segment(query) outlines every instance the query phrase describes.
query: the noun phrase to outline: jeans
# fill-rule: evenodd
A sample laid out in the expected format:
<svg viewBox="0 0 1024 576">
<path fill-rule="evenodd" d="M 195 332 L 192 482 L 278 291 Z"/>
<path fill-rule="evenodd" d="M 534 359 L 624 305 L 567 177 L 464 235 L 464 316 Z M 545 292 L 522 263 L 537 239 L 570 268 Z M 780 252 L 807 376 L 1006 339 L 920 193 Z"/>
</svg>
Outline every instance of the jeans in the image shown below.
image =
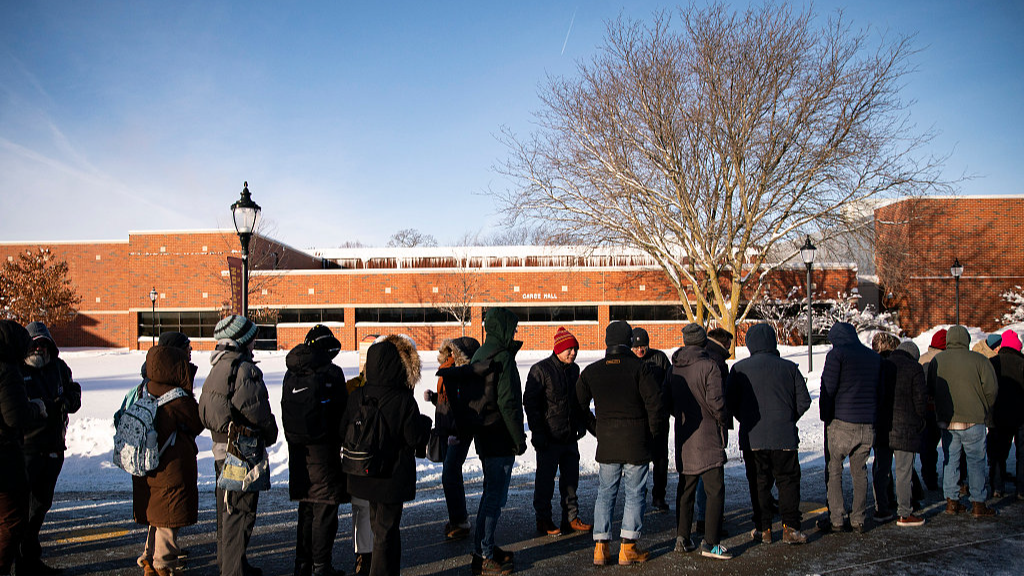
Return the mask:
<svg viewBox="0 0 1024 576">
<path fill-rule="evenodd" d="M 620 532 L 621 538 L 635 540 L 640 537 L 643 524 L 643 518 L 646 508 L 647 482 L 650 468 L 648 464 L 641 465 L 613 463 L 599 463 L 599 487 L 595 504 L 594 527 L 593 539 L 597 541 L 606 541 L 611 539 L 613 509 L 622 484 L 624 496 L 624 509 Z"/>
<path fill-rule="evenodd" d="M 462 440 L 457 444 L 448 444 L 442 471 L 442 484 L 448 511 L 449 521 L 452 525 L 461 524 L 468 519 L 463 473 L 463 467 L 467 457 L 471 442 L 471 438 Z"/>
<path fill-rule="evenodd" d="M 712 547 L 718 544 L 724 509 L 724 467 L 718 467 L 707 470 L 699 475 L 690 475 L 680 474 L 676 500 L 678 515 L 676 538 L 690 539 L 694 504 L 698 484 L 702 481 L 707 500 L 707 513 L 704 535 L 704 540 Z"/>
<path fill-rule="evenodd" d="M 555 476 L 559 475 L 559 486 L 562 524 L 567 524 L 578 517 L 578 501 L 577 492 L 579 481 L 579 468 L 580 456 L 577 443 L 567 444 L 552 444 L 543 450 L 538 450 L 533 503 L 537 520 L 552 520 L 552 507 L 551 500 L 553 495 Z"/>
<path fill-rule="evenodd" d="M 474 544 L 475 553 L 485 559 L 493 557 L 493 551 L 495 546 L 494 539 L 497 523 L 500 517 L 502 509 L 507 502 L 508 491 L 515 459 L 514 456 L 481 458 L 483 473 L 483 489 L 476 521 Z"/>
<path fill-rule="evenodd" d="M 912 488 L 915 453 L 906 451 L 897 450 L 893 452 L 893 473 L 897 506 L 897 514 L 900 518 L 910 516 L 913 512 L 913 492 Z"/>
<path fill-rule="evenodd" d="M 983 503 L 987 498 L 987 488 L 988 466 L 986 456 L 986 427 L 981 424 L 976 424 L 965 430 L 942 430 L 943 462 L 943 491 L 946 499 L 959 500 L 959 488 L 958 484 L 961 453 L 962 448 L 966 456 L 968 472 L 968 485 L 970 489 L 970 501 Z"/>
<path fill-rule="evenodd" d="M 866 464 L 874 439 L 874 428 L 873 424 L 851 423 L 836 419 L 828 425 L 827 435 L 829 452 L 827 494 L 831 524 L 837 528 L 843 525 L 843 518 L 845 510 L 845 503 L 843 489 L 843 464 L 847 457 L 850 459 L 850 470 L 853 486 L 853 501 L 849 516 L 851 524 L 855 526 L 863 526 L 866 521 L 868 477 Z"/>
</svg>

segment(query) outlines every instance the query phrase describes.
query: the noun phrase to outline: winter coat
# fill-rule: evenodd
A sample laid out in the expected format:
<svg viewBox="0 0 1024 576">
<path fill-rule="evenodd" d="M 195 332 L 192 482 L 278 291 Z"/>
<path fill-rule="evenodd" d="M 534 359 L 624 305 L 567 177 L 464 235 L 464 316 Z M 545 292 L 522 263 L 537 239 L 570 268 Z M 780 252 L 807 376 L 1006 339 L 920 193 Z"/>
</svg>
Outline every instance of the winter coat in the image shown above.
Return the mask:
<svg viewBox="0 0 1024 576">
<path fill-rule="evenodd" d="M 574 443 L 586 433 L 586 427 L 581 409 L 576 401 L 575 393 L 576 383 L 579 378 L 580 368 L 575 362 L 565 364 L 553 354 L 547 358 L 533 365 L 528 375 L 523 396 L 523 404 L 531 433 L 533 446 L 539 451 L 547 448 L 551 443 L 566 444 Z"/>
<path fill-rule="evenodd" d="M 3 472 L 0 476 L 0 493 L 9 494 L 17 494 L 27 492 L 28 482 L 22 446 L 23 430 L 39 418 L 40 413 L 36 406 L 29 402 L 20 370 L 31 340 L 24 327 L 11 320 L 0 320 L 0 468 Z"/>
<path fill-rule="evenodd" d="M 434 426 L 442 435 L 457 436 L 461 442 L 467 442 L 472 440 L 472 434 L 459 431 L 456 422 L 444 383 L 443 377 L 438 378 L 436 393 L 431 396 L 431 401 L 435 406 Z M 439 369 L 468 365 L 475 352 L 479 349 L 480 345 L 476 339 L 469 337 L 460 337 L 460 338 L 444 340 L 438 350 Z"/>
<path fill-rule="evenodd" d="M 256 431 L 266 447 L 277 442 L 278 428 L 271 407 L 262 372 L 255 364 L 250 352 L 240 348 L 232 339 L 220 340 L 211 355 L 212 368 L 203 385 L 199 402 L 200 416 L 205 427 L 210 430 L 214 446 L 214 458 L 222 461 L 226 456 L 229 423 L 234 423 Z M 234 362 L 238 365 L 237 374 L 233 382 L 229 382 Z"/>
<path fill-rule="evenodd" d="M 893 384 L 891 427 L 888 436 L 888 446 L 893 450 L 918 453 L 922 451 L 926 426 L 927 399 L 924 370 L 917 360 L 904 350 L 894 350 L 887 359 L 888 363 L 894 367 L 895 373 Z"/>
<path fill-rule="evenodd" d="M 880 391 L 874 430 L 875 434 L 875 439 L 873 447 L 880 449 L 889 449 L 889 436 L 892 428 L 896 374 L 896 366 L 888 358 L 888 354 L 882 354 L 881 366 Z"/>
<path fill-rule="evenodd" d="M 46 407 L 47 418 L 36 421 L 24 430 L 24 448 L 26 453 L 63 453 L 66 448 L 65 438 L 69 420 L 68 414 L 77 412 L 81 406 L 81 388 L 78 382 L 73 381 L 71 369 L 59 356 L 59 351 L 45 325 L 39 322 L 33 322 L 27 327 L 30 337 L 34 340 L 42 339 L 48 346 L 50 361 L 38 368 L 24 363 L 21 367 L 26 389 L 29 399 L 42 399 Z"/>
<path fill-rule="evenodd" d="M 486 337 L 482 346 L 474 353 L 471 362 L 492 362 L 496 369 L 489 371 L 485 377 L 491 381 L 488 385 L 494 385 L 497 395 L 497 411 L 502 417 L 483 426 L 473 435 L 479 457 L 515 456 L 523 454 L 526 449 L 522 395 L 522 385 L 515 358 L 523 343 L 513 339 L 518 323 L 517 317 L 505 308 L 491 308 L 487 313 L 484 322 Z"/>
<path fill-rule="evenodd" d="M 828 352 L 822 371 L 819 399 L 820 419 L 827 424 L 836 419 L 855 424 L 876 424 L 878 406 L 883 389 L 881 384 L 881 357 L 861 343 L 853 326 L 847 322 L 835 323 L 829 332 L 828 338 L 834 348 Z"/>
<path fill-rule="evenodd" d="M 335 504 L 348 502 L 346 479 L 342 471 L 340 454 L 343 432 L 340 424 L 346 407 L 347 394 L 345 376 L 341 368 L 332 363 L 333 356 L 317 348 L 299 344 L 288 353 L 282 394 L 291 394 L 294 398 L 287 403 L 298 412 L 311 416 L 318 421 L 311 423 L 311 428 L 302 427 L 298 430 L 290 430 L 287 420 L 283 425 L 289 453 L 289 496 L 291 500 Z M 285 414 L 286 399 L 282 398 L 282 414 Z M 308 434 L 312 431 L 319 432 L 314 438 Z"/>
<path fill-rule="evenodd" d="M 936 410 L 936 419 L 940 427 L 946 428 L 950 422 L 992 425 L 992 410 L 996 399 L 998 384 L 995 371 L 990 360 L 978 353 L 969 350 L 970 336 L 964 326 L 954 326 L 947 331 L 947 349 L 934 357 L 928 367 L 927 384 L 934 394 Z"/>
<path fill-rule="evenodd" d="M 195 439 L 203 430 L 197 403 L 192 393 L 193 387 L 188 352 L 175 347 L 158 345 L 150 349 L 147 355 L 147 372 L 150 379 L 146 386 L 149 393 L 158 397 L 177 387 L 183 388 L 189 395 L 173 400 L 159 407 L 154 422 L 159 446 L 163 446 L 174 432 L 175 437 L 162 454 L 157 468 L 143 477 L 133 477 L 133 511 L 136 522 L 157 527 L 174 528 L 195 524 L 198 518 L 197 457 L 198 451 Z"/>
<path fill-rule="evenodd" d="M 724 466 L 726 460 L 725 447 L 726 443 L 725 428 L 727 413 L 720 369 L 703 348 L 696 346 L 684 346 L 674 353 L 672 359 L 673 366 L 666 383 L 666 401 L 670 412 L 675 419 L 675 451 L 676 469 L 680 474 L 697 475 L 714 468 Z"/>
<path fill-rule="evenodd" d="M 997 353 L 997 350 L 994 350 L 990 347 L 985 339 L 982 339 L 974 345 L 971 349 L 972 351 L 977 352 L 990 359 L 994 357 Z"/>
<path fill-rule="evenodd" d="M 595 459 L 600 463 L 645 464 L 651 462 L 655 438 L 668 427 L 658 382 L 641 360 L 626 346 L 612 346 L 607 349 L 604 358 L 592 363 L 583 370 L 576 385 L 576 399 L 589 431 L 596 436 L 598 442 Z M 590 411 L 591 399 L 594 404 L 595 414 Z"/>
<path fill-rule="evenodd" d="M 376 398 L 387 429 L 391 432 L 393 445 L 397 448 L 390 473 L 383 477 L 347 476 L 348 491 L 352 496 L 379 503 L 401 503 L 415 499 L 416 476 L 415 449 L 425 447 L 430 434 L 431 422 L 429 418 L 420 414 L 417 403 L 413 395 L 413 388 L 420 378 L 418 354 L 410 342 L 400 343 L 401 349 L 391 340 L 386 339 L 372 345 L 368 351 L 365 370 L 366 384 L 356 389 L 349 398 L 341 423 L 346 427 L 357 416 L 364 397 Z"/>
<path fill-rule="evenodd" d="M 991 361 L 998 380 L 998 386 L 997 399 L 994 411 L 994 423 L 997 428 L 1009 430 L 1018 430 L 1024 423 L 1024 355 L 1017 350 L 1007 347 L 1002 347 Z"/>
<path fill-rule="evenodd" d="M 656 349 L 648 348 L 647 352 L 641 360 L 643 361 L 652 376 L 658 384 L 659 388 L 663 386 L 667 375 L 671 369 L 671 363 L 668 357 L 663 351 Z"/>
<path fill-rule="evenodd" d="M 726 403 L 730 412 L 740 421 L 739 444 L 742 450 L 797 450 L 799 441 L 797 421 L 810 407 L 811 401 L 804 377 L 795 363 L 781 358 L 777 346 L 777 338 L 774 329 L 766 324 L 757 324 L 749 329 L 746 336 L 746 343 L 751 356 L 735 363 L 729 375 L 726 387 Z"/>
</svg>

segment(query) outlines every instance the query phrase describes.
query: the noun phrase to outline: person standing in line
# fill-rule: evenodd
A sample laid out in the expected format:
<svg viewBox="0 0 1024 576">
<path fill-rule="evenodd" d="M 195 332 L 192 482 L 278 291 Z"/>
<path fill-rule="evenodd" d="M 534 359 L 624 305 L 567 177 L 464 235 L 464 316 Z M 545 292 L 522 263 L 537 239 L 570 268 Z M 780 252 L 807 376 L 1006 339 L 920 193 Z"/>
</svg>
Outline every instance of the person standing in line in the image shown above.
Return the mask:
<svg viewBox="0 0 1024 576">
<path fill-rule="evenodd" d="M 630 349 L 632 342 L 632 330 L 628 323 L 614 320 L 606 328 L 606 357 L 587 366 L 582 372 L 576 386 L 576 398 L 587 424 L 587 430 L 598 438 L 595 458 L 599 465 L 599 486 L 595 504 L 593 537 L 595 541 L 594 565 L 604 565 L 612 562 L 610 547 L 615 502 L 621 489 L 624 493 L 624 506 L 620 532 L 622 540 L 617 563 L 624 565 L 647 562 L 651 552 L 639 548 L 638 541 L 641 535 L 646 504 L 647 483 L 655 438 L 662 434 L 667 425 L 659 384 L 648 368 Z M 594 414 L 590 410 L 591 400 L 594 404 Z"/>
<path fill-rule="evenodd" d="M 986 436 L 986 424 L 990 423 L 998 388 L 997 376 L 991 362 L 981 354 L 968 349 L 971 337 L 965 327 L 958 325 L 949 329 L 946 336 L 946 350 L 935 356 L 928 367 L 927 379 L 928 387 L 934 391 L 936 406 L 936 420 L 942 432 L 943 462 L 943 492 L 947 502 L 946 513 L 955 515 L 966 510 L 960 499 L 961 494 L 958 482 L 962 448 L 967 460 L 969 497 L 972 504 L 972 515 L 977 518 L 994 516 L 996 511 L 986 506 L 988 469 L 985 446 Z"/>
<path fill-rule="evenodd" d="M 363 576 L 369 573 L 370 566 L 372 562 L 373 540 L 373 533 L 370 521 L 369 501 L 350 494 L 353 533 L 352 538 L 355 557 L 354 573 Z M 365 370 L 367 353 L 371 345 L 385 337 L 368 335 L 359 343 L 359 374 L 346 382 L 346 389 L 349 397 L 366 383 Z"/>
<path fill-rule="evenodd" d="M 731 345 L 733 338 L 733 334 L 719 326 L 707 332 L 707 339 L 704 347 L 706 352 L 719 368 L 723 385 L 726 383 L 729 373 L 729 368 L 727 362 L 731 355 Z M 699 480 L 696 490 L 694 515 L 696 524 L 696 532 L 704 535 L 706 528 L 706 519 L 707 497 L 704 489 L 703 480 Z M 724 437 L 724 444 L 728 445 L 728 430 L 733 429 L 733 418 L 727 412 Z M 748 468 L 745 462 L 745 468 L 748 475 L 748 482 L 750 477 L 756 478 L 756 470 L 752 463 Z M 728 534 L 723 525 L 720 525 L 719 540 L 726 538 Z M 774 508 L 775 502 L 773 497 L 772 502 Z"/>
<path fill-rule="evenodd" d="M 492 365 L 485 375 L 485 390 L 492 390 L 494 394 L 481 414 L 482 424 L 474 434 L 474 441 L 483 470 L 483 489 L 476 520 L 473 556 L 471 562 L 471 573 L 489 576 L 512 574 L 514 567 L 514 554 L 495 545 L 497 524 L 507 500 L 515 457 L 525 453 L 526 447 L 521 381 L 515 358 L 523 343 L 514 339 L 518 324 L 518 317 L 506 308 L 488 309 L 484 319 L 485 341 L 472 357 L 471 364 L 482 362 Z"/>
<path fill-rule="evenodd" d="M 342 429 L 339 425 L 346 406 L 347 394 L 343 370 L 332 362 L 341 349 L 341 344 L 328 327 L 318 323 L 306 335 L 303 342 L 292 349 L 286 357 L 287 370 L 283 380 L 281 405 L 282 423 L 289 455 L 289 498 L 298 502 L 294 575 L 299 576 L 337 576 L 344 573 L 334 570 L 332 554 L 338 527 L 338 505 L 349 501 L 345 476 L 341 468 Z"/>
<path fill-rule="evenodd" d="M 753 540 L 768 543 L 772 542 L 772 487 L 777 484 L 779 492 L 779 508 L 783 526 L 782 542 L 797 545 L 806 543 L 806 536 L 801 532 L 800 493 L 801 472 L 798 454 L 799 437 L 797 422 L 810 407 L 811 401 L 804 377 L 796 363 L 780 358 L 775 330 L 768 323 L 751 326 L 746 335 L 746 343 L 751 356 L 733 365 L 726 387 L 727 406 L 740 422 L 739 443 L 756 468 L 756 481 L 749 485 L 752 505 L 759 508 L 753 511 L 756 521 L 751 536 Z"/>
<path fill-rule="evenodd" d="M 677 490 L 677 502 L 678 518 L 675 551 L 688 553 L 697 549 L 691 539 L 691 524 L 698 481 L 702 479 L 707 498 L 706 529 L 699 549 L 702 556 L 728 561 L 734 555 L 719 541 L 724 508 L 725 425 L 728 417 L 720 368 L 705 351 L 707 336 L 705 329 L 696 323 L 683 327 L 683 346 L 673 354 L 671 371 L 666 381 L 666 395 L 669 411 L 675 419 L 675 452 L 679 483 Z"/>
<path fill-rule="evenodd" d="M 995 446 L 990 446 L 991 469 L 990 480 L 994 496 L 997 492 L 1005 494 L 1006 462 L 1012 442 L 1015 446 L 1016 464 L 1015 483 L 1017 500 L 1024 500 L 1024 356 L 1021 351 L 1022 347 L 1021 340 L 1013 330 L 1005 330 L 1001 336 L 1001 345 L 996 356 L 991 359 L 998 381 L 997 399 L 994 411 L 995 437 L 989 436 L 990 440 Z"/>
<path fill-rule="evenodd" d="M 896 365 L 889 361 L 889 357 L 899 344 L 899 338 L 889 332 L 877 332 L 872 338 L 872 350 L 882 357 L 881 366 L 882 373 L 880 382 L 882 389 L 879 400 L 875 429 L 874 455 L 872 467 L 872 486 L 875 504 L 874 521 L 879 524 L 892 520 L 895 503 L 892 480 L 893 450 L 889 442 L 893 424 L 896 380 Z"/>
<path fill-rule="evenodd" d="M 651 494 L 651 506 L 655 512 L 669 511 L 670 507 L 666 500 L 667 487 L 668 483 L 669 430 L 667 426 L 661 436 L 654 439 L 654 450 L 652 455 L 653 471 L 653 482 Z M 671 368 L 671 364 L 667 356 L 663 351 L 651 348 L 649 334 L 645 329 L 638 327 L 632 330 L 632 352 L 643 361 L 661 389 L 663 405 L 665 405 L 664 394 L 664 383 L 666 375 Z"/>
<path fill-rule="evenodd" d="M 343 430 L 358 415 L 365 398 L 375 398 L 389 436 L 384 444 L 393 448 L 391 467 L 383 477 L 347 475 L 348 490 L 352 495 L 368 501 L 373 538 L 373 548 L 368 575 L 373 576 L 396 576 L 400 574 L 402 547 L 400 525 L 404 503 L 415 499 L 416 477 L 415 451 L 425 448 L 432 427 L 429 417 L 421 415 L 412 390 L 421 377 L 420 359 L 414 342 L 404 335 L 389 335 L 375 343 L 368 349 L 365 370 L 366 385 L 356 389 L 349 399 L 342 420 Z"/>
<path fill-rule="evenodd" d="M 145 576 L 175 576 L 183 574 L 185 568 L 177 538 L 180 528 L 196 524 L 198 520 L 198 475 L 197 460 L 198 450 L 195 439 L 204 429 L 193 392 L 194 378 L 197 368 L 190 360 L 191 348 L 187 336 L 179 332 L 169 332 L 161 335 L 161 343 L 148 351 L 145 364 L 147 377 L 143 384 L 149 394 L 158 398 L 180 387 L 186 393 L 157 407 L 154 423 L 158 446 L 166 446 L 160 457 L 158 466 L 143 477 L 133 476 L 133 514 L 135 521 L 148 527 L 145 549 L 136 562 L 144 569 Z"/>
<path fill-rule="evenodd" d="M 827 439 L 829 455 L 827 491 L 829 516 L 818 520 L 818 529 L 825 533 L 845 528 L 845 505 L 843 491 L 843 463 L 849 457 L 854 496 L 849 516 L 850 526 L 858 533 L 866 532 L 868 477 L 866 463 L 874 441 L 874 430 L 882 389 L 881 357 L 861 343 L 852 324 L 838 321 L 829 331 L 828 338 L 833 347 L 827 355 L 822 371 L 819 399 L 820 417 L 827 427 Z"/>
<path fill-rule="evenodd" d="M 0 476 L 0 575 L 9 575 L 20 547 L 29 515 L 29 489 L 23 445 L 23 430 L 37 421 L 47 419 L 46 407 L 41 399 L 29 400 L 21 371 L 31 340 L 25 328 L 12 320 L 0 320 L 0 468 L 4 471 Z"/>
<path fill-rule="evenodd" d="M 43 562 L 39 533 L 47 513 L 52 505 L 54 490 L 63 465 L 69 414 L 77 412 L 81 406 L 81 386 L 73 380 L 71 369 L 59 356 L 59 350 L 45 324 L 37 321 L 27 324 L 26 329 L 32 340 L 22 370 L 29 399 L 40 399 L 46 406 L 47 417 L 24 429 L 24 452 L 29 481 L 29 518 L 17 563 L 17 571 L 22 574 L 55 575 L 64 571 L 49 566 Z"/>
<path fill-rule="evenodd" d="M 914 515 L 913 480 L 915 454 L 921 450 L 926 429 L 927 395 L 924 372 L 918 361 L 920 354 L 918 347 L 913 341 L 908 340 L 899 344 L 887 359 L 895 368 L 891 425 L 888 442 L 893 455 L 893 475 L 897 508 L 897 527 L 916 527 L 924 524 L 924 519 Z"/>
<path fill-rule="evenodd" d="M 256 440 L 257 450 L 263 452 L 278 439 L 278 428 L 271 407 L 262 371 L 257 367 L 253 355 L 257 326 L 244 316 L 232 315 L 219 320 L 213 332 L 218 343 L 211 355 L 212 368 L 202 387 L 199 404 L 200 416 L 204 426 L 212 433 L 215 474 L 218 479 L 226 461 L 229 441 L 234 442 L 235 438 L 229 438 L 229 429 Z M 263 571 L 249 564 L 246 553 L 257 516 L 259 492 L 226 491 L 218 487 L 215 492 L 217 528 L 217 557 L 221 576 L 261 576 Z"/>
<path fill-rule="evenodd" d="M 996 355 L 1001 344 L 1001 335 L 994 333 L 988 335 L 983 339 L 979 340 L 970 350 L 980 353 L 990 359 Z"/>
<path fill-rule="evenodd" d="M 445 540 L 455 540 L 469 537 L 471 525 L 468 518 L 463 472 L 463 468 L 473 438 L 471 432 L 459 429 L 448 396 L 443 377 L 438 377 L 437 392 L 429 390 L 424 391 L 424 399 L 436 405 L 434 424 L 439 433 L 447 435 L 447 445 L 442 466 L 442 485 L 449 517 L 444 529 Z M 469 337 L 443 340 L 438 352 L 439 370 L 469 364 L 470 360 L 480 345 L 476 339 Z"/>
<path fill-rule="evenodd" d="M 533 503 L 536 515 L 538 533 L 554 536 L 565 533 L 591 531 L 593 526 L 585 523 L 579 516 L 578 496 L 580 454 L 577 441 L 587 433 L 582 412 L 575 398 L 575 388 L 581 368 L 574 362 L 580 346 L 576 338 L 562 326 L 555 333 L 552 355 L 532 366 L 526 382 L 523 403 L 531 434 L 531 441 L 537 453 L 537 462 Z M 558 527 L 552 522 L 552 499 L 556 473 L 559 477 L 561 520 Z"/>
<path fill-rule="evenodd" d="M 941 431 L 937 424 L 935 416 L 935 402 L 933 391 L 928 387 L 925 442 L 920 455 L 922 480 L 928 490 L 937 491 L 941 490 L 939 482 L 940 472 L 937 449 L 941 440 Z M 934 333 L 927 350 L 921 355 L 919 362 L 927 374 L 929 363 L 937 354 L 945 350 L 947 329 L 943 328 Z"/>
</svg>

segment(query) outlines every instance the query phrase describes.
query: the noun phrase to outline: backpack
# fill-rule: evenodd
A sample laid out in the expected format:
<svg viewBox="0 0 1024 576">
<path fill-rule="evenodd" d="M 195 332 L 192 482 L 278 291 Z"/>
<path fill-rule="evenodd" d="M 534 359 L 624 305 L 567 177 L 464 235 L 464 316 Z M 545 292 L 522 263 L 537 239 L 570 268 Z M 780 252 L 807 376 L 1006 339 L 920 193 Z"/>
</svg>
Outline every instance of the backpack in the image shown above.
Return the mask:
<svg viewBox="0 0 1024 576">
<path fill-rule="evenodd" d="M 386 477 L 390 475 L 396 450 L 394 439 L 389 430 L 382 411 L 383 406 L 393 394 L 386 395 L 379 399 L 368 395 L 361 389 L 362 394 L 358 411 L 347 423 L 342 446 L 342 469 L 344 473 L 356 476 L 373 477 Z"/>
<path fill-rule="evenodd" d="M 306 373 L 301 376 L 289 371 L 284 380 L 282 389 L 281 412 L 283 428 L 288 441 L 303 444 L 310 444 L 321 442 L 329 435 L 328 408 L 332 399 L 323 397 L 323 390 L 329 384 L 323 381 L 326 375 L 316 372 Z"/>
<path fill-rule="evenodd" d="M 157 446 L 157 433 L 155 429 L 155 419 L 158 407 L 189 394 L 183 389 L 177 386 L 159 397 L 153 396 L 146 388 L 144 382 L 127 392 L 120 409 L 114 414 L 115 426 L 113 460 L 114 465 L 133 475 L 142 477 L 156 468 L 163 453 L 175 441 L 176 432 L 172 433 L 162 446 Z"/>
<path fill-rule="evenodd" d="M 438 370 L 437 375 L 443 378 L 448 400 L 457 430 L 461 433 L 474 434 L 484 426 L 492 424 L 501 418 L 497 403 L 496 383 L 500 369 L 498 364 L 488 359 L 465 365 Z"/>
</svg>

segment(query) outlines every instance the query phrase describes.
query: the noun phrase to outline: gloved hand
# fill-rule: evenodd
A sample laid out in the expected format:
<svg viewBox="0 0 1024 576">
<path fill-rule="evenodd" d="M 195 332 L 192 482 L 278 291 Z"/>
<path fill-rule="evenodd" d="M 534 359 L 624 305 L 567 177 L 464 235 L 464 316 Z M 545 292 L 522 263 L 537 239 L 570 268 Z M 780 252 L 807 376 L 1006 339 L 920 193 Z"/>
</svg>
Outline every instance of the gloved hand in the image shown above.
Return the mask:
<svg viewBox="0 0 1024 576">
<path fill-rule="evenodd" d="M 40 418 L 45 419 L 48 415 L 47 411 L 46 406 L 43 400 L 38 398 L 28 400 L 30 404 L 34 404 L 37 408 Z"/>
<path fill-rule="evenodd" d="M 540 452 L 546 450 L 550 446 L 550 442 L 546 435 L 535 433 L 533 433 L 531 437 L 531 442 L 536 451 Z"/>
</svg>

